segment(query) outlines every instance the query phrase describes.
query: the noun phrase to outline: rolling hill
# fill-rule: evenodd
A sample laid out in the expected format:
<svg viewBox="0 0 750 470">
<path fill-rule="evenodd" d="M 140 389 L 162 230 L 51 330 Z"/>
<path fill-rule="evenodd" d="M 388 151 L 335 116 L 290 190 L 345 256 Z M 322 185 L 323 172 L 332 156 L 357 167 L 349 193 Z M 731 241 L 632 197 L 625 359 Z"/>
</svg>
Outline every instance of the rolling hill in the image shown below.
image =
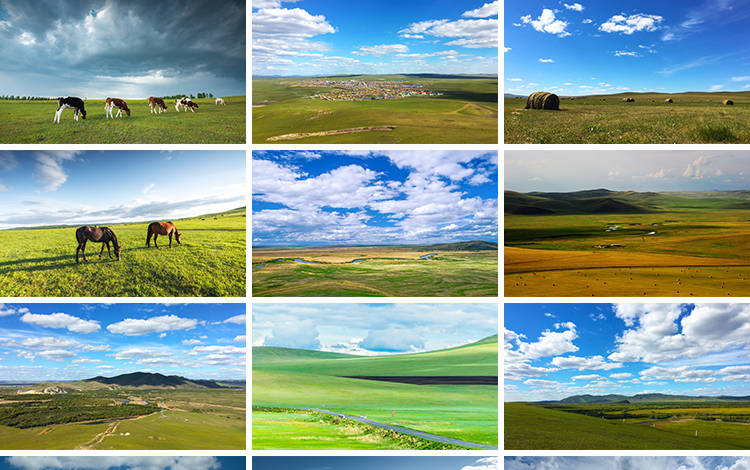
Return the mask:
<svg viewBox="0 0 750 470">
<path fill-rule="evenodd" d="M 150 390 L 154 389 L 185 390 L 189 389 L 224 388 L 213 381 L 205 380 L 192 380 L 177 376 L 167 376 L 157 373 L 134 372 L 136 373 L 124 374 L 109 378 L 100 376 L 73 382 L 55 382 L 38 384 L 18 391 L 18 394 L 60 394 L 78 391 L 110 389 L 108 390 L 133 389 Z"/>
</svg>

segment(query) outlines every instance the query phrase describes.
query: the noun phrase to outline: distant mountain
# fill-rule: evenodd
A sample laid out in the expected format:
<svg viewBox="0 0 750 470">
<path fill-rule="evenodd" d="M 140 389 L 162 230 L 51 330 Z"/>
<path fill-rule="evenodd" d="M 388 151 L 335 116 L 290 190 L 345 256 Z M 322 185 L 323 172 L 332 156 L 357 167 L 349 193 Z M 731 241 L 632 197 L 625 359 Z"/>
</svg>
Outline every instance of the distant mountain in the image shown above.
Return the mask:
<svg viewBox="0 0 750 470">
<path fill-rule="evenodd" d="M 223 388 L 214 381 L 206 380 L 190 380 L 180 376 L 166 376 L 158 373 L 154 373 L 134 372 L 136 373 L 124 374 L 109 378 L 100 376 L 82 381 L 83 382 L 95 382 L 107 385 L 115 385 L 124 388 L 159 389 L 191 389 L 214 388 Z"/>
<path fill-rule="evenodd" d="M 62 394 L 82 391 L 107 389 L 111 390 L 134 389 L 216 389 L 224 387 L 211 380 L 193 380 L 178 376 L 167 376 L 157 373 L 135 372 L 137 373 L 124 374 L 109 378 L 101 376 L 67 383 L 61 382 L 42 383 L 18 390 L 16 394 Z"/>
<path fill-rule="evenodd" d="M 542 401 L 536 403 L 545 404 L 594 404 L 627 403 L 631 404 L 648 403 L 680 402 L 731 401 L 750 401 L 750 396 L 696 396 L 674 395 L 655 393 L 649 393 L 647 394 L 638 394 L 631 396 L 612 394 L 598 396 L 596 395 L 579 395 L 568 397 L 558 401 Z"/>
<path fill-rule="evenodd" d="M 429 250 L 452 251 L 471 251 L 498 250 L 498 243 L 494 242 L 478 241 L 469 241 L 465 242 L 460 242 L 439 244 L 429 245 L 422 248 Z"/>
</svg>

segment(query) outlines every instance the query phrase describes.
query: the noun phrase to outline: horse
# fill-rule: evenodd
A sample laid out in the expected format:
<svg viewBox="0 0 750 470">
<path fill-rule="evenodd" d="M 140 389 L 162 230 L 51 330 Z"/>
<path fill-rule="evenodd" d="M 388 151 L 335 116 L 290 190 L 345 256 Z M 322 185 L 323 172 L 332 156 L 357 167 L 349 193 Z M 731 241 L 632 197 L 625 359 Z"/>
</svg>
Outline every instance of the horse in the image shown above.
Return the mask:
<svg viewBox="0 0 750 470">
<path fill-rule="evenodd" d="M 158 235 L 169 235 L 169 248 L 172 248 L 172 238 L 174 233 L 177 243 L 181 245 L 181 235 L 173 223 L 170 221 L 168 222 L 154 222 L 149 225 L 146 242 L 146 246 L 149 247 L 152 234 L 154 238 L 154 244 L 157 249 L 159 248 L 156 242 Z"/>
<path fill-rule="evenodd" d="M 109 241 L 113 243 L 115 253 L 119 262 L 121 259 L 121 247 L 115 234 L 109 227 L 84 226 L 76 229 L 76 238 L 78 242 L 78 246 L 76 252 L 76 263 L 79 263 L 79 251 L 83 252 L 83 260 L 88 262 L 85 252 L 85 246 L 88 239 L 93 242 L 102 243 L 102 247 L 100 252 L 99 259 L 102 259 L 103 250 L 106 244 L 108 251 L 109 258 L 113 259 L 110 250 Z"/>
</svg>

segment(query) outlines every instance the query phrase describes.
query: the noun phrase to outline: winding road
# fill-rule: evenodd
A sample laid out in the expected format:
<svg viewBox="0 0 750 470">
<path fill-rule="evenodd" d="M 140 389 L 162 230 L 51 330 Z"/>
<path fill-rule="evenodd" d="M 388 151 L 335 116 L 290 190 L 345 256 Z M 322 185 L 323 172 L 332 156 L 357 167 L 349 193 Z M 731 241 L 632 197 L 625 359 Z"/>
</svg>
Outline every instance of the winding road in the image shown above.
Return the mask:
<svg viewBox="0 0 750 470">
<path fill-rule="evenodd" d="M 328 410 L 312 408 L 303 408 L 301 409 L 315 411 L 335 416 L 352 420 L 360 423 L 409 435 L 436 442 L 462 446 L 476 449 L 491 450 L 498 450 L 498 446 L 492 446 L 484 444 L 474 443 L 457 439 L 422 432 L 398 426 L 391 425 L 367 419 Z"/>
</svg>

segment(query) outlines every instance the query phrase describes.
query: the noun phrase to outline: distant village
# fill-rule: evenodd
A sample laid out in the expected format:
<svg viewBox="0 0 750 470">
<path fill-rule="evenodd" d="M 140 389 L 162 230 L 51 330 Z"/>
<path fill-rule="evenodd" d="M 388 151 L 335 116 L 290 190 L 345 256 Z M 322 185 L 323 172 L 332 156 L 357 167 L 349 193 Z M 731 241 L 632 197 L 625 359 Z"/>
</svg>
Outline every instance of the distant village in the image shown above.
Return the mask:
<svg viewBox="0 0 750 470">
<path fill-rule="evenodd" d="M 444 93 L 436 93 L 425 89 L 426 84 L 409 84 L 404 81 L 367 81 L 355 80 L 337 81 L 316 79 L 300 82 L 281 82 L 292 87 L 326 87 L 332 90 L 327 93 L 319 93 L 307 96 L 307 98 L 334 101 L 356 101 L 403 98 L 415 96 L 440 96 Z"/>
</svg>

